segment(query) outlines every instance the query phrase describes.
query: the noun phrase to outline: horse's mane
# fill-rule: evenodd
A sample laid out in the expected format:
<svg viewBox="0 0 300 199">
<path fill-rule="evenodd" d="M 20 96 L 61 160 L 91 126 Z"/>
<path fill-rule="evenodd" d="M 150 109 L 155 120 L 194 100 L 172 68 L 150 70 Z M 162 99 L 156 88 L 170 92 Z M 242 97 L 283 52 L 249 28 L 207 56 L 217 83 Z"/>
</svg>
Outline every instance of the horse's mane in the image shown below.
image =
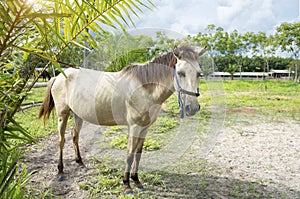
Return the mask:
<svg viewBox="0 0 300 199">
<path fill-rule="evenodd" d="M 199 59 L 199 55 L 192 47 L 188 46 L 182 46 L 180 47 L 179 47 L 174 50 L 174 54 L 180 59 L 186 59 L 197 60 Z"/>
<path fill-rule="evenodd" d="M 133 77 L 137 79 L 144 85 L 162 82 L 162 80 L 166 79 L 167 78 L 173 78 L 173 70 L 177 61 L 177 60 L 174 54 L 176 54 L 177 57 L 181 58 L 192 59 L 196 59 L 198 58 L 197 54 L 194 50 L 193 48 L 186 46 L 181 46 L 183 47 L 176 48 L 173 52 L 169 52 L 160 56 L 156 57 L 151 61 L 144 64 L 134 64 L 127 66 L 121 70 L 122 74 L 125 74 Z"/>
</svg>

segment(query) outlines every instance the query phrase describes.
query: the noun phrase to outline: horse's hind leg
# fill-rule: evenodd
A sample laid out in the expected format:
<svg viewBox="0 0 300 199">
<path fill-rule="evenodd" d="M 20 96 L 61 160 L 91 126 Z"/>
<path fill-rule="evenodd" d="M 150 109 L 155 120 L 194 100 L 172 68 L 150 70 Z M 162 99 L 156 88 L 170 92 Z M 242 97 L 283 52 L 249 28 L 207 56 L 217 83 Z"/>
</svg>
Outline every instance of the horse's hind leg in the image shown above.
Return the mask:
<svg viewBox="0 0 300 199">
<path fill-rule="evenodd" d="M 75 125 L 72 131 L 73 142 L 75 153 L 75 159 L 77 163 L 78 163 L 81 168 L 85 168 L 85 165 L 83 164 L 82 159 L 80 155 L 79 144 L 79 133 L 82 127 L 83 121 L 82 119 L 75 114 L 74 115 Z"/>
<path fill-rule="evenodd" d="M 59 179 L 57 180 L 62 181 L 63 179 L 63 149 L 65 141 L 65 132 L 67 124 L 67 122 L 69 114 L 69 110 L 65 110 L 65 111 L 58 112 L 58 140 L 59 152 L 58 167 L 58 171 Z M 58 107 L 57 110 L 59 110 Z"/>
</svg>

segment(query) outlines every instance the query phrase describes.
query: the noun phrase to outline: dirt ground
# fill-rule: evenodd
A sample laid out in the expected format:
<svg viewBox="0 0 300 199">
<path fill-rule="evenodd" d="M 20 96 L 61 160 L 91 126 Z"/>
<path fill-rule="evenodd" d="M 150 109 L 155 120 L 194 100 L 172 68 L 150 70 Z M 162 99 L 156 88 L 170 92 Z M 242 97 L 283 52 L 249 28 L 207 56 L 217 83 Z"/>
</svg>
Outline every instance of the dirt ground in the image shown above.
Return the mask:
<svg viewBox="0 0 300 199">
<path fill-rule="evenodd" d="M 165 184 L 161 186 L 148 184 L 147 191 L 139 197 L 146 198 L 251 198 L 300 198 L 300 124 L 299 119 L 292 119 L 281 116 L 263 116 L 248 112 L 227 110 L 226 116 L 221 125 L 216 124 L 213 128 L 211 124 L 203 127 L 203 134 L 189 134 L 190 130 L 186 129 L 185 135 L 193 138 L 192 142 L 179 148 L 181 152 L 174 162 L 161 168 L 157 167 L 151 171 L 145 166 L 142 172 L 154 172 L 155 169 L 159 169 Z M 81 172 L 74 160 L 74 153 L 70 131 L 66 132 L 66 142 L 64 150 L 64 161 L 66 180 L 59 183 L 56 178 L 57 168 L 57 135 L 54 134 L 48 138 L 42 140 L 36 145 L 28 146 L 24 161 L 29 171 L 35 171 L 27 189 L 34 188 L 36 198 L 47 191 L 53 194 L 53 198 L 89 198 L 88 191 L 80 188 L 79 184 L 88 181 L 93 175 L 97 175 L 93 168 L 92 157 L 100 158 L 104 155 L 113 154 L 110 159 L 125 158 L 125 152 L 116 151 L 100 147 L 104 129 L 106 128 L 85 123 L 80 135 L 80 142 L 82 157 L 89 170 L 85 172 Z M 156 155 L 157 161 L 150 161 L 153 165 L 168 161 L 164 156 Z M 151 155 L 151 151 L 142 156 L 143 165 L 148 165 Z M 167 157 L 176 157 L 171 154 Z M 183 136 L 180 141 L 184 142 Z M 182 128 L 178 129 L 183 132 Z"/>
</svg>

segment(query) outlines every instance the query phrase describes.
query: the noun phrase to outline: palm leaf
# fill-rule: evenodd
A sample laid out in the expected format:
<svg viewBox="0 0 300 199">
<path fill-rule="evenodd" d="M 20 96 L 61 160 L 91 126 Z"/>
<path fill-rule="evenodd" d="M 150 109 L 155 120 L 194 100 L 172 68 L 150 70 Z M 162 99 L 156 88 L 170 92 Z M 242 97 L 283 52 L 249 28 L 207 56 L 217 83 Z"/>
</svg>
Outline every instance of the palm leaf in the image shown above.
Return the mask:
<svg viewBox="0 0 300 199">
<path fill-rule="evenodd" d="M 7 0 L 0 3 L 0 74 L 1 78 L 0 105 L 0 151 L 1 161 L 0 167 L 1 171 L 0 180 L 0 195 L 9 198 L 22 198 L 20 193 L 16 194 L 17 186 L 12 181 L 16 175 L 16 161 L 11 161 L 9 166 L 1 156 L 7 154 L 7 157 L 12 157 L 11 151 L 7 153 L 1 153 L 5 150 L 14 148 L 8 140 L 17 140 L 32 141 L 33 139 L 29 133 L 13 119 L 20 105 L 24 100 L 28 92 L 33 86 L 37 80 L 37 77 L 28 88 L 28 79 L 34 70 L 34 66 L 30 66 L 30 70 L 26 76 L 21 79 L 19 75 L 30 54 L 40 57 L 49 61 L 42 70 L 46 70 L 51 63 L 64 74 L 57 57 L 69 46 L 74 44 L 83 48 L 82 42 L 88 41 L 91 47 L 95 47 L 97 43 L 91 32 L 103 37 L 106 33 L 106 26 L 117 29 L 123 29 L 133 23 L 131 15 L 137 16 L 142 12 L 144 8 L 148 9 L 151 4 L 149 0 L 145 0 L 148 5 L 139 0 L 96 0 L 92 1 L 84 0 L 50 0 L 36 1 L 35 4 L 30 4 L 24 0 L 17 0 L 11 1 Z M 17 74 L 9 74 L 3 73 L 10 67 L 16 68 Z M 14 60 L 16 54 L 19 54 L 20 60 Z"/>
</svg>

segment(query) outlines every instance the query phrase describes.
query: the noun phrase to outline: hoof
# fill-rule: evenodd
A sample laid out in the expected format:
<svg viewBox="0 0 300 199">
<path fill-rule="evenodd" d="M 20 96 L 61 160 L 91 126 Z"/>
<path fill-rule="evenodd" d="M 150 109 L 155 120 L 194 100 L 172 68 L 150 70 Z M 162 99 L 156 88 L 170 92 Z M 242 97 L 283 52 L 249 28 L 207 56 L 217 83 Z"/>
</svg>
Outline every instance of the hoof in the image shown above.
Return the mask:
<svg viewBox="0 0 300 199">
<path fill-rule="evenodd" d="M 81 167 L 80 170 L 80 172 L 87 172 L 89 169 L 86 167 Z"/>
<path fill-rule="evenodd" d="M 135 187 L 138 189 L 136 190 L 142 191 L 142 192 L 146 190 L 143 186 Z"/>
<path fill-rule="evenodd" d="M 145 191 L 145 189 L 141 182 L 139 181 L 135 181 L 137 182 L 134 182 L 136 189 L 138 189 L 140 191 Z"/>
<path fill-rule="evenodd" d="M 128 196 L 132 196 L 134 193 L 132 189 L 130 188 L 126 188 L 124 192 L 125 195 Z"/>
<path fill-rule="evenodd" d="M 64 175 L 60 175 L 57 177 L 57 181 L 60 182 L 64 181 L 66 179 Z"/>
</svg>

